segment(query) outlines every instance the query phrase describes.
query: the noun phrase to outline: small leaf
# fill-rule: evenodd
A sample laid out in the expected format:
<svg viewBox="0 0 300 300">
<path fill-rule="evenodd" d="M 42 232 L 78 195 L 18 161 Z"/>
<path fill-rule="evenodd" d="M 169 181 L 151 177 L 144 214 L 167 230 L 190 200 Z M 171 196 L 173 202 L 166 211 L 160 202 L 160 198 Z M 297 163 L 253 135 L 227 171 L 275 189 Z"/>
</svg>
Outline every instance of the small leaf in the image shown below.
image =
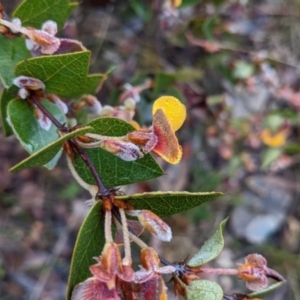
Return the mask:
<svg viewBox="0 0 300 300">
<path fill-rule="evenodd" d="M 85 128 L 80 128 L 65 135 L 43 148 L 33 154 L 16 165 L 9 170 L 12 171 L 19 171 L 27 168 L 45 165 L 46 164 L 60 151 L 64 142 L 72 138 L 82 135 L 86 133 L 91 132 L 92 128 L 90 127 L 83 127 Z"/>
<path fill-rule="evenodd" d="M 252 293 L 247 295 L 250 299 L 259 297 L 260 298 L 264 297 L 271 293 L 282 286 L 284 283 L 285 285 L 285 281 L 281 281 L 273 284 L 269 286 L 265 289 L 255 292 Z"/>
<path fill-rule="evenodd" d="M 90 51 L 81 51 L 76 53 L 48 56 L 44 56 L 32 58 L 21 62 L 16 66 L 15 72 L 17 76 L 22 75 L 40 79 L 46 86 L 46 91 L 49 93 L 53 93 L 63 97 L 75 97 L 81 95 L 86 81 L 89 65 Z"/>
<path fill-rule="evenodd" d="M 87 76 L 86 81 L 83 87 L 82 86 L 81 94 L 94 94 L 98 92 L 101 88 L 103 83 L 107 78 L 106 74 L 91 74 Z"/>
<path fill-rule="evenodd" d="M 143 158 L 132 162 L 125 161 L 118 157 L 100 148 L 95 148 L 85 150 L 107 186 L 115 186 L 124 185 L 136 182 L 143 181 L 163 175 L 163 171 L 150 154 L 145 155 Z M 109 118 L 105 117 L 96 119 L 86 124 L 94 128 L 93 133 L 110 136 L 121 136 L 125 135 L 129 132 L 135 130 L 132 126 L 124 121 L 116 118 Z M 90 184 L 95 184 L 94 178 L 84 162 L 76 154 L 74 162 L 75 169 L 84 181 Z"/>
<path fill-rule="evenodd" d="M 222 250 L 224 246 L 223 230 L 227 221 L 227 218 L 220 223 L 219 227 L 211 237 L 206 241 L 197 254 L 196 254 L 188 261 L 187 265 L 191 267 L 196 267 L 201 266 L 206 263 L 212 260 L 219 255 Z"/>
<path fill-rule="evenodd" d="M 12 135 L 13 133 L 12 129 L 7 119 L 7 107 L 10 101 L 14 99 L 16 96 L 18 92 L 18 88 L 17 87 L 13 85 L 8 89 L 4 89 L 1 95 L 0 102 L 0 108 L 2 123 L 3 129 L 6 136 Z"/>
<path fill-rule="evenodd" d="M 223 293 L 222 289 L 217 283 L 207 280 L 196 280 L 191 282 L 191 284 L 186 287 L 186 299 L 189 300 L 222 300 L 223 298 Z"/>
<path fill-rule="evenodd" d="M 13 38 L 8 38 L 4 36 L 0 35 L 0 79 L 3 84 L 5 88 L 9 88 L 12 84 L 12 81 L 15 77 L 14 73 L 14 69 L 17 63 L 30 57 L 30 54 L 25 45 L 24 39 L 20 37 L 12 39 Z"/>
<path fill-rule="evenodd" d="M 216 192 L 191 193 L 189 192 L 151 192 L 149 193 L 144 193 L 125 196 L 116 196 L 116 199 L 121 200 L 128 201 L 136 210 L 145 209 L 149 210 L 161 217 L 163 217 L 179 213 L 193 208 L 213 199 L 218 196 L 222 195 L 222 193 Z"/>
<path fill-rule="evenodd" d="M 174 74 L 162 73 L 158 73 L 155 78 L 154 87 L 154 93 L 155 97 L 159 96 L 159 95 L 163 90 L 164 89 L 171 85 L 175 80 L 175 76 Z"/>
<path fill-rule="evenodd" d="M 55 21 L 60 29 L 62 28 L 65 22 L 73 10 L 76 6 L 68 0 L 49 0 L 45 1 L 37 0 L 25 0 L 17 7 L 13 14 L 13 16 L 21 19 L 23 26 L 31 26 L 39 29 L 44 22 L 48 20 Z"/>
<path fill-rule="evenodd" d="M 92 276 L 89 270 L 89 266 L 96 263 L 93 257 L 98 257 L 101 253 L 105 243 L 104 230 L 104 221 L 101 210 L 102 203 L 103 202 L 99 201 L 94 204 L 79 231 L 73 253 L 71 265 L 68 282 L 67 295 L 66 299 L 69 300 L 73 289 L 76 285 L 84 281 L 88 278 Z"/>
<path fill-rule="evenodd" d="M 55 141 L 59 138 L 56 128 L 52 123 L 50 129 L 46 131 L 40 127 L 38 122 L 34 114 L 34 107 L 27 102 L 28 101 L 14 99 L 9 103 L 8 108 L 8 116 L 13 130 L 17 137 L 20 141 L 22 145 L 30 154 L 34 153 Z M 43 100 L 41 102 L 45 108 L 49 110 L 52 114 L 59 122 L 63 124 L 67 121 L 65 116 L 58 107 L 54 104 L 48 101 Z M 49 169 L 52 169 L 56 164 L 60 156 L 61 151 L 45 166 Z"/>
<path fill-rule="evenodd" d="M 282 153 L 283 150 L 280 148 L 267 148 L 262 154 L 262 169 L 267 169 L 275 160 L 279 158 Z"/>
</svg>

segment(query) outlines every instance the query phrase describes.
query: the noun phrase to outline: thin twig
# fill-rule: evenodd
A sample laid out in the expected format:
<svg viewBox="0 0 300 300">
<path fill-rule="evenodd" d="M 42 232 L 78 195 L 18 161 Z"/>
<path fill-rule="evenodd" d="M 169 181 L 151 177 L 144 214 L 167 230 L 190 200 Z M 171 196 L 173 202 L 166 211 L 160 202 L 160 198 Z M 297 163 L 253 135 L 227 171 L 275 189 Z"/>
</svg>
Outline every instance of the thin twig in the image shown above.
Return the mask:
<svg viewBox="0 0 300 300">
<path fill-rule="evenodd" d="M 76 140 L 72 139 L 70 139 L 69 142 L 70 144 L 76 151 L 80 156 L 87 166 L 91 172 L 95 180 L 99 190 L 96 196 L 99 199 L 103 197 L 103 196 L 107 196 L 111 194 L 112 193 L 110 189 L 106 187 L 99 175 L 94 165 L 86 153 L 78 144 Z"/>
</svg>

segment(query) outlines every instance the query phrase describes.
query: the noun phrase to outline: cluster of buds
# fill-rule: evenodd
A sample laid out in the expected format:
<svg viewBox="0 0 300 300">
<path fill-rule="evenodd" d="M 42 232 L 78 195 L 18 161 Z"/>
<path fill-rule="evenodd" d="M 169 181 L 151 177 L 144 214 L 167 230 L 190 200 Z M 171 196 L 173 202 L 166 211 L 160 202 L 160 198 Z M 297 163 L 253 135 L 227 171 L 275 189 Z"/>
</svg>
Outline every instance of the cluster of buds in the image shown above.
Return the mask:
<svg viewBox="0 0 300 300">
<path fill-rule="evenodd" d="M 3 11 L 1 14 L 1 6 L 0 8 L 0 29 L 1 33 L 9 35 L 10 34 L 23 34 L 26 39 L 26 46 L 31 52 L 32 56 L 37 56 L 47 54 L 60 54 L 73 52 L 86 50 L 82 43 L 76 40 L 67 39 L 63 38 L 59 38 L 55 36 L 57 32 L 57 25 L 55 21 L 49 20 L 42 24 L 41 30 L 30 27 L 23 27 L 21 20 L 17 18 L 10 20 L 6 20 L 3 18 L 4 14 Z"/>
<path fill-rule="evenodd" d="M 90 266 L 90 271 L 93 276 L 74 288 L 71 299 L 74 300 L 83 300 L 106 299 L 116 300 L 121 299 L 143 299 L 147 300 L 158 299 L 167 299 L 166 288 L 164 281 L 160 274 L 172 274 L 175 270 L 173 266 L 160 267 L 160 262 L 157 254 L 154 249 L 149 247 L 142 249 L 141 254 L 141 260 L 142 266 L 140 270 L 135 272 L 131 267 L 122 263 L 121 255 L 117 245 L 114 243 L 106 243 L 100 258 L 96 258 L 97 264 Z"/>
<path fill-rule="evenodd" d="M 52 123 L 46 115 L 38 108 L 34 104 L 30 102 L 30 98 L 33 96 L 37 96 L 38 99 L 44 99 L 45 84 L 39 79 L 26 76 L 20 76 L 13 79 L 13 84 L 19 88 L 18 95 L 22 100 L 28 99 L 29 101 L 34 107 L 34 114 L 40 127 L 46 131 L 50 129 Z M 64 114 L 68 114 L 68 107 L 65 102 L 62 101 L 59 97 L 54 94 L 48 94 L 47 99 L 58 106 L 58 107 Z"/>
<path fill-rule="evenodd" d="M 185 287 L 191 283 L 192 281 L 201 279 L 201 274 L 233 275 L 238 276 L 238 278 L 246 282 L 246 287 L 250 290 L 256 292 L 263 290 L 268 286 L 268 277 L 280 282 L 285 280 L 279 273 L 272 269 L 267 266 L 267 261 L 262 255 L 258 254 L 250 254 L 245 258 L 245 262 L 242 264 L 238 264 L 237 269 L 228 269 L 196 267 L 190 267 L 184 262 L 178 263 L 173 265 L 177 271 L 173 274 L 174 286 L 174 293 L 179 296 L 185 296 Z M 225 299 L 245 300 L 248 299 L 247 295 L 241 294 L 234 294 L 234 296 L 224 296 Z"/>
<path fill-rule="evenodd" d="M 105 215 L 105 226 L 104 230 L 106 243 L 100 256 L 94 259 L 98 262 L 90 267 L 91 277 L 74 288 L 71 300 L 118 299 L 166 299 L 166 288 L 161 274 L 170 274 L 175 272 L 175 268 L 171 266 L 160 267 L 160 260 L 155 250 L 149 247 L 134 234 L 132 230 L 128 231 L 128 221 L 125 213 L 132 215 L 137 216 L 144 227 L 157 237 L 163 240 L 170 241 L 172 236 L 170 227 L 157 216 L 153 213 L 145 210 L 139 211 L 132 210 L 132 206 L 128 206 L 122 201 L 118 201 L 112 196 L 103 199 L 103 207 Z M 130 238 L 135 241 L 142 247 L 141 254 L 141 269 L 135 272 L 132 268 L 132 264 Z M 124 255 L 123 260 L 117 244 L 113 240 L 111 227 L 112 219 L 122 232 L 122 241 L 124 244 Z"/>
</svg>

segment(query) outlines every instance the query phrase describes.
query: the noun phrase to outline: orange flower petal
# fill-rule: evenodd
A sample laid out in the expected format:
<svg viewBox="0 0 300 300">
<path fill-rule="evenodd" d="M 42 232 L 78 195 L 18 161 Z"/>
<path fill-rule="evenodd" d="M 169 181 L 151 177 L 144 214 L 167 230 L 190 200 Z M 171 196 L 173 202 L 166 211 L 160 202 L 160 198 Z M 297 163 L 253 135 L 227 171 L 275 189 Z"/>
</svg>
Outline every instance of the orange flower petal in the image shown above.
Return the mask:
<svg viewBox="0 0 300 300">
<path fill-rule="evenodd" d="M 286 135 L 284 131 L 279 132 L 275 134 L 272 134 L 268 129 L 264 129 L 261 134 L 261 139 L 264 144 L 270 147 L 279 147 L 284 145 L 286 141 Z"/>
<path fill-rule="evenodd" d="M 181 160 L 182 154 L 182 149 L 178 142 L 177 138 L 172 128 L 170 123 L 165 114 L 163 110 L 159 109 L 154 113 L 153 119 L 153 130 L 155 135 L 156 135 L 158 140 L 156 145 L 152 150 L 168 162 L 172 164 L 177 164 Z"/>
<path fill-rule="evenodd" d="M 182 4 L 182 0 L 171 0 L 174 7 L 178 7 Z"/>
<path fill-rule="evenodd" d="M 182 125 L 186 117 L 186 109 L 184 105 L 176 98 L 172 96 L 162 96 L 155 101 L 153 105 L 152 113 L 153 115 L 155 114 L 157 110 L 161 109 L 162 110 L 169 121 L 173 130 L 173 131 L 177 131 Z"/>
</svg>

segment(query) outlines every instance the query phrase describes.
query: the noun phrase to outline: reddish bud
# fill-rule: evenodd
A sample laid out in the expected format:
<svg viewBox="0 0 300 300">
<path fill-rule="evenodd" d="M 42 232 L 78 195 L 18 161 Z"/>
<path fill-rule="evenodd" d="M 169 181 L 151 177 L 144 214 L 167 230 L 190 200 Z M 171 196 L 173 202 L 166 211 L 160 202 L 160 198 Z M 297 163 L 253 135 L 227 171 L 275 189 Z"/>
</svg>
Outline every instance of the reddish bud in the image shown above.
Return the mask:
<svg viewBox="0 0 300 300">
<path fill-rule="evenodd" d="M 144 146 L 147 144 L 152 137 L 153 135 L 151 131 L 151 130 L 146 129 L 148 130 L 139 129 L 141 130 L 134 131 L 127 134 L 127 139 L 131 142 L 137 145 Z"/>
<path fill-rule="evenodd" d="M 131 143 L 117 140 L 113 140 L 107 139 L 108 140 L 104 140 L 101 144 L 101 147 L 107 151 L 112 153 L 114 154 L 123 160 L 128 161 L 134 161 L 142 157 L 143 157 L 143 155 L 140 150 L 139 147 Z"/>
<path fill-rule="evenodd" d="M 67 114 L 69 109 L 68 108 L 67 104 L 60 99 L 59 97 L 54 94 L 50 94 L 46 96 L 48 97 L 47 98 L 52 102 L 56 104 L 59 109 L 64 113 L 62 114 Z"/>
<path fill-rule="evenodd" d="M 72 293 L 71 300 L 96 300 L 101 299 L 112 300 L 116 300 L 120 299 L 116 291 L 116 289 L 108 289 L 107 285 L 105 283 L 98 280 L 94 277 L 88 279 L 82 283 L 78 284 L 74 289 Z"/>
<path fill-rule="evenodd" d="M 16 77 L 13 81 L 13 84 L 20 88 L 24 88 L 28 90 L 38 90 L 40 89 L 45 90 L 45 86 L 43 82 L 38 79 L 30 77 L 24 76 L 18 76 L 20 77 Z"/>
<path fill-rule="evenodd" d="M 170 241 L 172 238 L 172 232 L 170 227 L 158 216 L 152 212 L 148 210 L 139 210 L 135 211 L 134 211 L 142 225 L 152 234 L 159 239 L 163 241 Z"/>
<path fill-rule="evenodd" d="M 28 29 L 28 36 L 32 42 L 33 42 L 41 47 L 41 53 L 46 54 L 52 54 L 57 51 L 60 45 L 60 39 L 57 38 L 43 31 L 34 29 Z"/>
<path fill-rule="evenodd" d="M 82 98 L 82 100 L 87 104 L 90 109 L 91 113 L 97 114 L 101 114 L 100 113 L 102 109 L 102 106 L 99 100 L 94 96 L 90 95 L 87 95 Z"/>
</svg>

